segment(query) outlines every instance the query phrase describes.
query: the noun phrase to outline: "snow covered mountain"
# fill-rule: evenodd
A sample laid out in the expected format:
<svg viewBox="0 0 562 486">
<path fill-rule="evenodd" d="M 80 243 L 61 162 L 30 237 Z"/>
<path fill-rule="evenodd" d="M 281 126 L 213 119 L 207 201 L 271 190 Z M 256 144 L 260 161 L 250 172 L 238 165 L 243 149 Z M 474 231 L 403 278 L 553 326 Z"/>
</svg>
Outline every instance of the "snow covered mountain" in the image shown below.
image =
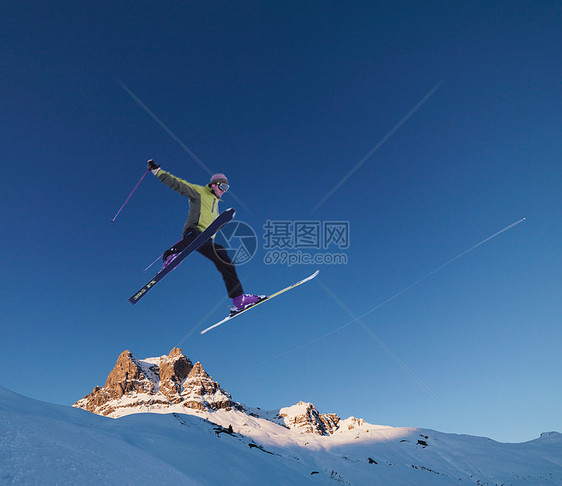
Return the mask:
<svg viewBox="0 0 562 486">
<path fill-rule="evenodd" d="M 230 395 L 222 390 L 218 384 L 203 369 L 198 361 L 194 366 L 179 348 L 173 348 L 169 355 L 156 358 L 138 359 L 127 350 L 120 354 L 115 366 L 108 376 L 106 383 L 103 387 L 96 386 L 92 392 L 73 405 L 97 414 L 117 417 L 132 413 L 153 411 L 169 411 L 173 405 L 180 405 L 179 412 L 186 408 L 196 410 L 211 410 L 240 408 L 239 404 L 232 402 Z"/>
<path fill-rule="evenodd" d="M 179 349 L 173 349 L 169 355 L 157 358 L 137 359 L 128 350 L 120 355 L 104 386 L 94 388 L 93 392 L 77 402 L 74 408 L 47 404 L 22 397 L 0 387 L 0 484 L 157 484 L 172 481 L 176 484 L 291 485 L 307 484 L 358 485 L 383 484 L 401 485 L 502 484 L 562 484 L 562 435 L 556 432 L 542 434 L 539 439 L 519 444 L 502 444 L 486 438 L 441 433 L 431 430 L 374 425 L 353 417 L 343 420 L 334 414 L 320 414 L 312 404 L 303 402 L 273 411 L 266 411 L 236 403 L 203 369 L 200 363 L 192 364 Z"/>
</svg>

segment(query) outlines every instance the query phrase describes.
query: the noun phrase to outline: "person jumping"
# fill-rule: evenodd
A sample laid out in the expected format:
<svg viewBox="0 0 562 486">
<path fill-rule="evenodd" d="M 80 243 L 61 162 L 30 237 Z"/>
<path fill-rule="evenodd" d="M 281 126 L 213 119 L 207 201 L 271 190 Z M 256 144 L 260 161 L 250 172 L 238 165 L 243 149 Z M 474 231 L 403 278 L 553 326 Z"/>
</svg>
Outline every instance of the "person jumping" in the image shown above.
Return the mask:
<svg viewBox="0 0 562 486">
<path fill-rule="evenodd" d="M 151 158 L 148 162 L 148 169 L 162 182 L 182 195 L 189 198 L 189 213 L 183 229 L 183 239 L 163 253 L 163 268 L 170 264 L 177 256 L 183 250 L 219 216 L 218 203 L 229 188 L 227 177 L 223 174 L 219 173 L 212 176 L 209 183 L 205 186 L 196 185 L 179 178 L 161 169 Z M 225 248 L 214 242 L 214 235 L 196 250 L 214 263 L 217 269 L 221 274 L 225 284 L 228 295 L 232 300 L 233 306 L 232 311 L 237 312 L 262 300 L 265 296 L 244 293 L 241 283 L 237 275 L 236 268 L 232 262 Z"/>
</svg>

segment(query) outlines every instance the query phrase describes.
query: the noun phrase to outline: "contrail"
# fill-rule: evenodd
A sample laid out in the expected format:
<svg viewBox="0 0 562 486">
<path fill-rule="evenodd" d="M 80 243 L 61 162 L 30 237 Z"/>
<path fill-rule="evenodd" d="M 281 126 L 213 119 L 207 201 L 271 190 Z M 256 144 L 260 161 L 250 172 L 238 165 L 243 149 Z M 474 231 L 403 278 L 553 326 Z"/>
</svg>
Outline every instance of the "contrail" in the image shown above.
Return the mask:
<svg viewBox="0 0 562 486">
<path fill-rule="evenodd" d="M 399 129 L 401 125 L 411 117 L 433 94 L 440 86 L 442 84 L 442 80 L 424 96 L 400 121 L 375 145 L 351 170 L 326 194 L 316 205 L 311 211 L 311 213 L 317 210 L 341 185 L 345 183 L 350 176 L 363 165 L 363 163 L 375 153 L 386 141 L 389 138 Z"/>
<path fill-rule="evenodd" d="M 226 295 L 218 301 L 215 306 L 179 341 L 175 347 L 179 347 L 208 319 L 229 297 Z M 248 281 L 253 275 L 252 271 L 246 277 L 245 281 Z"/>
<path fill-rule="evenodd" d="M 208 312 L 184 337 L 174 346 L 179 348 L 208 318 L 211 315 L 227 300 L 228 296 L 224 296 L 215 306 L 215 307 Z"/>
<path fill-rule="evenodd" d="M 522 218 L 491 235 L 470 248 L 464 251 L 424 276 L 394 295 L 368 311 L 360 316 L 321 336 L 313 340 L 303 344 L 301 344 L 296 347 L 277 356 L 264 361 L 262 364 L 281 358 L 297 350 L 315 343 L 347 327 L 363 318 L 387 304 L 428 278 L 444 268 L 482 245 L 526 220 L 526 218 Z"/>
<path fill-rule="evenodd" d="M 427 274 L 410 285 L 396 294 L 362 315 L 361 318 L 362 318 L 380 308 L 420 283 L 452 263 L 487 242 L 526 220 L 526 218 L 523 218 L 518 221 L 509 225 L 501 230 L 481 241 L 472 247 L 466 250 L 448 261 L 439 267 Z M 352 323 L 351 321 L 348 325 Z"/>
<path fill-rule="evenodd" d="M 122 82 L 118 80 L 117 82 L 145 112 L 169 134 L 173 140 L 199 164 L 209 175 L 213 175 L 213 172 L 201 161 L 197 155 L 178 138 L 173 131 L 166 126 L 132 91 Z M 232 190 L 229 190 L 229 194 L 245 209 L 249 211 L 248 207 L 238 198 Z"/>
<path fill-rule="evenodd" d="M 118 81 L 119 84 L 144 111 L 170 135 L 173 140 L 177 142 L 180 147 L 190 155 L 209 175 L 213 175 L 213 172 L 198 158 L 196 154 L 179 139 L 172 130 L 167 127 L 136 95 L 123 83 L 120 81 Z"/>
<path fill-rule="evenodd" d="M 403 361 L 399 359 L 397 355 L 392 352 L 381 339 L 376 336 L 374 332 L 366 326 L 360 318 L 356 316 L 324 283 L 320 278 L 318 282 L 331 297 L 355 320 L 351 322 L 358 322 L 366 332 L 370 335 L 372 339 L 380 345 L 387 353 L 391 357 L 433 398 L 439 400 L 424 383 L 405 365 Z"/>
</svg>

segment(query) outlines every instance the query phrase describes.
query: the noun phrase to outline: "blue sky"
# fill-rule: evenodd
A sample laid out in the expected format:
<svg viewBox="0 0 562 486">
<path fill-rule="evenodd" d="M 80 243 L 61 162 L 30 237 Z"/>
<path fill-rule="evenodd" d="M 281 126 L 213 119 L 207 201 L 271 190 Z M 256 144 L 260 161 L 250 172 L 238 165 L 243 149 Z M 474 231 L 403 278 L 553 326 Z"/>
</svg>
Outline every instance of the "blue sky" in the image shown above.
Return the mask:
<svg viewBox="0 0 562 486">
<path fill-rule="evenodd" d="M 105 380 L 119 353 L 129 348 L 138 358 L 166 354 L 178 343 L 193 361 L 199 361 L 238 401 L 263 408 L 279 408 L 301 400 L 313 402 L 320 411 L 357 416 L 377 424 L 426 427 L 443 431 L 487 436 L 502 441 L 527 441 L 547 430 L 560 430 L 561 310 L 561 101 L 561 6 L 553 2 L 265 2 L 135 2 L 83 4 L 72 2 L 21 2 L 2 5 L 1 81 L 0 86 L 3 175 L 0 179 L 3 277 L 1 343 L 2 387 L 49 402 L 71 404 Z M 195 254 L 134 307 L 126 299 L 152 275 L 142 270 L 180 236 L 187 213 L 186 201 L 148 174 L 114 224 L 109 222 L 146 169 L 146 159 L 154 158 L 167 170 L 194 183 L 206 184 L 208 172 L 122 88 L 124 84 L 212 172 L 225 172 L 240 203 L 227 194 L 221 207 L 237 207 L 237 218 L 252 226 L 261 240 L 265 221 L 348 221 L 351 229 L 347 265 L 321 265 L 319 279 L 203 336 L 191 331 L 221 320 L 227 309 L 222 307 L 201 322 L 224 296 L 223 282 L 209 262 Z M 262 240 L 256 257 L 238 270 L 248 292 L 270 293 L 315 271 L 314 265 L 266 265 Z M 528 219 L 442 268 L 362 319 L 372 336 L 358 322 L 332 333 L 351 320 L 345 309 L 362 316 L 484 239 L 522 218 Z M 311 211 L 433 88 L 438 87 L 317 210 Z"/>
</svg>

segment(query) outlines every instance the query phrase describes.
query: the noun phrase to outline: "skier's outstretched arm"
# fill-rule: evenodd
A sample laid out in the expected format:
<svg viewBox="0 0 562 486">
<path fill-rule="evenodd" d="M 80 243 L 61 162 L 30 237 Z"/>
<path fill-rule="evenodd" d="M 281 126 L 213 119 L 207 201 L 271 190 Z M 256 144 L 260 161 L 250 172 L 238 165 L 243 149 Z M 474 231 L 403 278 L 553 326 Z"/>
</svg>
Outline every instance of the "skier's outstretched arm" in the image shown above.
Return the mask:
<svg viewBox="0 0 562 486">
<path fill-rule="evenodd" d="M 160 181 L 179 193 L 191 199 L 199 197 L 199 193 L 197 190 L 197 186 L 175 176 L 161 169 L 151 158 L 148 162 L 148 169 L 152 171 L 152 173 L 158 177 Z"/>
</svg>

